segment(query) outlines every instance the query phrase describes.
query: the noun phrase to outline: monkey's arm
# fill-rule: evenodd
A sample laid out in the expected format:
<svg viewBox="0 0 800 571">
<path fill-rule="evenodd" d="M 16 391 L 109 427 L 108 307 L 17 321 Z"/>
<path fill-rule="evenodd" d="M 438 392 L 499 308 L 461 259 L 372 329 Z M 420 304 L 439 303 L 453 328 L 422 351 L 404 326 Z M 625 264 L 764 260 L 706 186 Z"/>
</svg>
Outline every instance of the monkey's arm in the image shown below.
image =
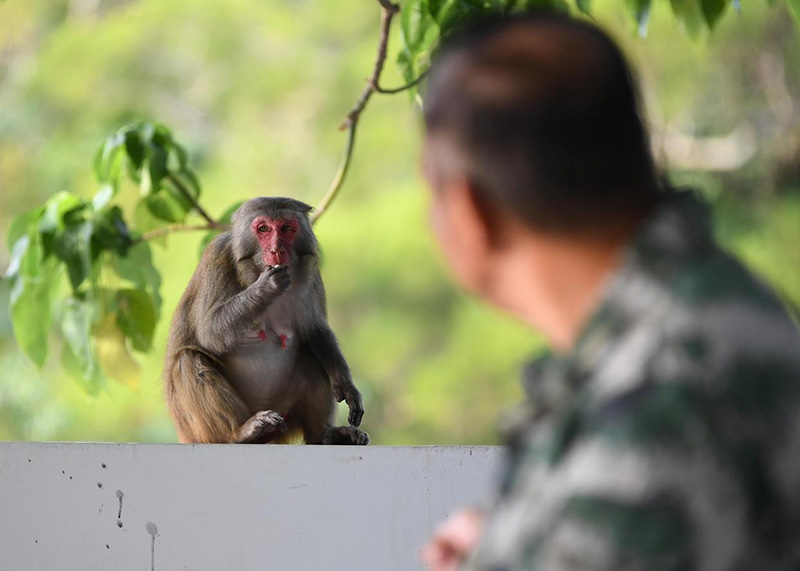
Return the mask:
<svg viewBox="0 0 800 571">
<path fill-rule="evenodd" d="M 200 313 L 197 326 L 197 337 L 201 345 L 217 355 L 225 354 L 241 341 L 243 337 L 267 307 L 289 287 L 291 279 L 286 268 L 271 268 L 261 274 L 255 282 L 242 291 L 237 292 L 237 287 L 232 275 L 226 280 L 208 284 L 201 307 L 208 308 Z"/>
<path fill-rule="evenodd" d="M 349 367 L 344 357 L 334 334 L 328 326 L 318 326 L 306 341 L 308 347 L 321 364 L 330 381 L 333 394 L 337 402 L 346 401 L 349 408 L 348 420 L 351 425 L 356 427 L 360 425 L 364 412 L 361 395 L 353 383 Z"/>
</svg>

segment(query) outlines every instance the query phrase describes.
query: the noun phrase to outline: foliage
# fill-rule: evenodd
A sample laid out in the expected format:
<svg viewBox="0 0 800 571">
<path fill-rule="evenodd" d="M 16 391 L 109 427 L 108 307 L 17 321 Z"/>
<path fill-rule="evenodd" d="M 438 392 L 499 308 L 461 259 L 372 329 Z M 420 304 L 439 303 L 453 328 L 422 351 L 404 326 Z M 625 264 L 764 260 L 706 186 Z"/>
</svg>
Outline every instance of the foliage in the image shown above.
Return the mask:
<svg viewBox="0 0 800 571">
<path fill-rule="evenodd" d="M 91 201 L 67 192 L 57 193 L 42 206 L 18 216 L 11 221 L 7 242 L 11 247 L 10 263 L 5 276 L 11 285 L 10 312 L 15 334 L 21 349 L 39 366 L 44 365 L 54 303 L 59 311 L 57 317 L 64 340 L 64 359 L 68 369 L 76 373 L 89 390 L 95 390 L 104 384 L 105 375 L 129 381 L 137 365 L 130 355 L 131 350 L 145 352 L 150 350 L 161 304 L 160 290 L 161 276 L 152 263 L 149 245 L 144 241 L 148 234 L 185 221 L 190 210 L 199 208 L 200 184 L 188 164 L 187 154 L 163 125 L 139 122 L 121 129 L 103 143 L 95 155 L 94 172 L 100 187 Z M 126 223 L 121 207 L 113 203 L 126 175 L 138 185 L 140 197 L 135 207 L 136 226 Z M 62 276 L 68 277 L 68 288 L 62 288 Z M 210 220 L 208 228 L 213 230 L 217 224 Z"/>
<path fill-rule="evenodd" d="M 148 262 L 145 269 L 149 280 L 135 279 L 119 267 L 130 268 L 129 250 L 137 244 L 137 255 L 150 258 L 145 240 L 181 229 L 211 229 L 204 243 L 224 225 L 211 218 L 199 204 L 201 190 L 198 178 L 188 163 L 188 154 L 164 125 L 141 121 L 122 128 L 108 138 L 95 154 L 94 173 L 101 187 L 90 202 L 64 191 L 50 198 L 44 206 L 23 214 L 12 220 L 8 238 L 12 254 L 6 277 L 12 284 L 10 311 L 17 342 L 36 365 L 43 366 L 47 353 L 47 337 L 51 322 L 51 306 L 61 276 L 65 271 L 72 289 L 60 305 L 60 319 L 66 357 L 88 388 L 95 389 L 103 383 L 105 373 L 116 378 L 133 363 L 128 350 L 148 351 L 160 308 L 157 270 Z M 411 83 L 424 72 L 437 42 L 470 21 L 517 10 L 542 9 L 569 10 L 566 0 L 405 0 L 399 9 L 403 44 L 397 59 L 403 76 Z M 670 0 L 674 15 L 692 32 L 704 25 L 711 30 L 732 0 Z M 134 209 L 135 227 L 130 227 L 114 200 L 126 176 L 138 186 L 140 197 Z M 646 29 L 651 0 L 638 0 L 630 6 L 640 30 Z M 127 283 L 109 290 L 100 278 L 106 265 Z M 181 227 L 192 210 L 207 221 L 204 227 Z M 588 0 L 576 0 L 578 8 L 588 15 L 590 7 Z M 350 141 L 344 170 L 351 154 Z M 238 204 L 224 213 L 228 218 Z M 417 84 L 408 89 L 416 94 Z M 130 289 L 131 284 L 143 289 Z"/>
<path fill-rule="evenodd" d="M 63 0 L 0 4 L 0 223 L 8 240 L 0 253 L 0 267 L 9 267 L 0 291 L 0 438 L 142 440 L 174 440 L 158 383 L 169 317 L 197 261 L 197 251 L 215 230 L 190 199 L 216 215 L 257 194 L 287 194 L 315 204 L 333 169 L 343 139 L 335 130 L 375 57 L 375 10 L 361 0 L 326 3 L 190 0 L 102 0 L 92 3 Z M 494 442 L 491 422 L 502 408 L 518 400 L 517 367 L 542 344 L 529 331 L 458 293 L 448 281 L 426 231 L 425 199 L 414 163 L 421 149 L 412 110 L 402 98 L 373 98 L 369 120 L 361 124 L 356 155 L 336 210 L 316 227 L 325 253 L 324 275 L 333 323 L 367 403 L 366 427 L 379 443 Z M 648 41 L 630 35 L 634 2 L 580 4 L 617 37 L 643 73 L 654 130 L 663 122 L 697 136 L 724 134 L 743 116 L 762 120 L 770 92 L 759 73 L 784 69 L 788 93 L 799 93 L 800 50 L 782 2 L 743 4 L 741 16 L 727 6 L 706 41 L 688 41 L 677 32 L 673 2 L 649 2 Z M 727 202 L 720 215 L 738 224 L 724 226 L 726 242 L 797 302 L 800 297 L 796 250 L 800 215 L 779 161 L 789 147 L 783 139 L 769 138 L 745 168 L 689 180 Z M 423 72 L 442 32 L 429 7 L 457 6 L 452 2 L 417 3 L 427 20 L 409 80 Z M 140 122 L 116 132 L 96 155 L 96 171 L 86 167 L 98 140 L 138 117 L 165 117 L 186 144 L 185 153 L 165 128 Z M 403 2 L 392 31 L 388 58 L 403 60 L 412 2 Z M 386 83 L 402 84 L 405 68 L 387 65 Z M 64 370 L 83 382 L 64 383 Z M 195 170 L 203 177 L 203 192 L 196 183 Z M 104 376 L 124 381 L 104 385 Z M 225 225 L 225 214 L 211 219 Z M 29 212 L 10 221 L 10 213 Z"/>
<path fill-rule="evenodd" d="M 515 11 L 523 11 L 535 9 L 545 9 L 557 11 L 570 11 L 570 3 L 566 0 L 404 0 L 401 5 L 401 25 L 403 46 L 397 57 L 397 62 L 405 79 L 410 82 L 424 73 L 430 62 L 431 55 L 441 38 L 446 37 L 466 23 L 495 15 L 501 15 Z M 669 4 L 675 17 L 690 35 L 696 37 L 705 30 L 712 30 L 730 5 L 740 12 L 739 0 L 670 0 Z M 640 35 L 645 36 L 654 0 L 626 0 L 626 8 L 636 25 Z M 574 0 L 576 8 L 584 14 L 591 17 L 592 0 Z M 800 2 L 796 0 L 787 0 L 795 13 L 800 19 Z M 413 96 L 417 91 L 416 85 L 411 91 Z"/>
</svg>

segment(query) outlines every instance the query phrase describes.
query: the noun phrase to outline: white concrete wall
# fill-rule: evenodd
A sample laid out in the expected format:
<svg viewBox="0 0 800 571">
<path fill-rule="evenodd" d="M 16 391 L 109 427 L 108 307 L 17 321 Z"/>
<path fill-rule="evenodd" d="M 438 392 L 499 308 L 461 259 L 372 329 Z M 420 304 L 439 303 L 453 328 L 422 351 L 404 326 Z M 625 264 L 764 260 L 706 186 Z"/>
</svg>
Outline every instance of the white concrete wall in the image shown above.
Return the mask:
<svg viewBox="0 0 800 571">
<path fill-rule="evenodd" d="M 462 506 L 486 503 L 490 499 L 502 451 L 493 447 L 327 447 L 293 446 L 0 443 L 0 567 L 3 571 L 34 570 L 133 570 L 150 571 L 195 570 L 323 570 L 370 571 L 421 569 L 417 551 L 439 521 Z"/>
</svg>

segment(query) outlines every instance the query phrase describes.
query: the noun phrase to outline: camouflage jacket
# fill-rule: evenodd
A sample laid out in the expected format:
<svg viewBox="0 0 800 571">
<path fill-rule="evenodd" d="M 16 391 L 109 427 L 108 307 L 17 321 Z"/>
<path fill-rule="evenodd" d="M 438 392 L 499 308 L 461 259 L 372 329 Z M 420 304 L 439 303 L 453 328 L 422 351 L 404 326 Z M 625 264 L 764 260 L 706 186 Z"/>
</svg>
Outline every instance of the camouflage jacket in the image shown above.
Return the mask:
<svg viewBox="0 0 800 571">
<path fill-rule="evenodd" d="M 800 333 L 775 295 L 738 262 L 715 244 L 705 208 L 688 192 L 672 192 L 635 236 L 599 307 L 569 355 L 546 357 L 528 367 L 525 381 L 530 407 L 511 433 L 509 464 L 497 503 L 490 515 L 482 544 L 466 567 L 475 570 L 534 569 L 544 571 L 771 571 L 800 569 Z"/>
</svg>

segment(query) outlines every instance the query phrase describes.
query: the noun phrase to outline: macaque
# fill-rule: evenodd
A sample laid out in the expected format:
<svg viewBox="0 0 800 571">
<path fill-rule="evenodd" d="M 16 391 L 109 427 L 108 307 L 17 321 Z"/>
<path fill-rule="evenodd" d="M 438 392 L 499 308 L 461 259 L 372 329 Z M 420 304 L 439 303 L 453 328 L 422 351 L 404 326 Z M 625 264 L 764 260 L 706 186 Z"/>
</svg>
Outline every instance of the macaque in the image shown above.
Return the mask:
<svg viewBox="0 0 800 571">
<path fill-rule="evenodd" d="M 290 441 L 301 435 L 307 444 L 369 444 L 369 435 L 358 429 L 364 412 L 361 396 L 352 381 L 350 371 L 326 318 L 326 299 L 319 268 L 318 244 L 308 218 L 311 207 L 294 199 L 263 197 L 246 202 L 233 214 L 231 231 L 223 233 L 210 243 L 176 310 L 170 329 L 165 369 L 167 403 L 181 442 L 205 443 L 277 443 Z M 336 401 L 349 405 L 349 426 L 333 427 Z"/>
</svg>

